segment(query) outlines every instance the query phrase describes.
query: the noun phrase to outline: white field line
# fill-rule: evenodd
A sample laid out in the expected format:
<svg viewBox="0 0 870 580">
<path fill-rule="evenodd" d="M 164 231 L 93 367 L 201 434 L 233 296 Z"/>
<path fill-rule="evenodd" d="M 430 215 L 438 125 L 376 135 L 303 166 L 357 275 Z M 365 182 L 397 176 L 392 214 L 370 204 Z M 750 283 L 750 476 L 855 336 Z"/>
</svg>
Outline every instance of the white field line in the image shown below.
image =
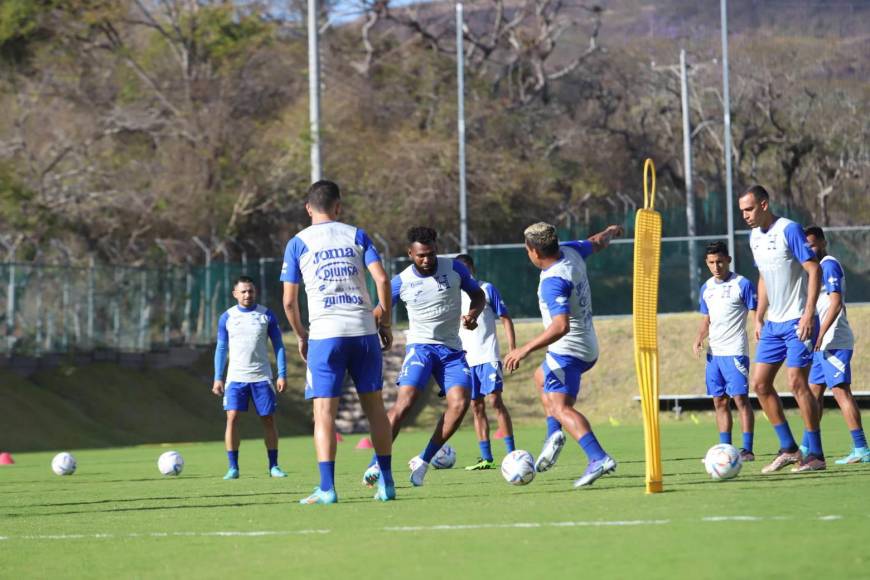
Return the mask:
<svg viewBox="0 0 870 580">
<path fill-rule="evenodd" d="M 623 526 L 664 525 L 672 522 L 666 520 L 633 520 L 611 521 L 577 521 L 555 522 L 535 522 L 500 524 L 464 524 L 450 525 L 385 527 L 383 531 L 411 532 L 418 531 L 444 531 L 490 529 L 510 529 L 556 527 L 588 527 Z"/>
<path fill-rule="evenodd" d="M 10 536 L 0 536 L 0 541 L 17 539 L 22 540 L 60 540 L 85 539 L 145 538 L 190 537 L 253 537 L 324 534 L 331 533 L 330 529 L 310 529 L 306 530 L 272 531 L 223 531 L 201 532 L 160 532 L 117 534 L 106 533 L 94 534 L 61 534 Z"/>
</svg>

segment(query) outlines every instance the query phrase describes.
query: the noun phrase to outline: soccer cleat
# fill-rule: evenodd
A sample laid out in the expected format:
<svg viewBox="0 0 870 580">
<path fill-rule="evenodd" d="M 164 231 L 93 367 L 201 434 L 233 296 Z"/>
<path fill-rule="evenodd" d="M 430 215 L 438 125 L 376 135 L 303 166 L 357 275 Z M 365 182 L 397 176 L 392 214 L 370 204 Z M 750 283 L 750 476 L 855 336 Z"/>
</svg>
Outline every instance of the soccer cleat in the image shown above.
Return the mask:
<svg viewBox="0 0 870 580">
<path fill-rule="evenodd" d="M 410 481 L 414 486 L 422 486 L 424 483 L 424 479 L 430 464 L 426 462 L 417 456 L 411 459 L 409 466 L 411 470 Z"/>
<path fill-rule="evenodd" d="M 229 480 L 238 479 L 240 474 L 239 469 L 235 468 L 229 468 L 227 472 L 223 478 L 225 480 Z"/>
<path fill-rule="evenodd" d="M 377 491 L 375 495 L 374 494 L 374 499 L 383 502 L 395 500 L 396 494 L 395 487 L 392 485 L 386 485 L 381 481 L 379 481 L 377 487 Z"/>
<path fill-rule="evenodd" d="M 476 470 L 484 470 L 495 469 L 495 464 L 494 460 L 487 460 L 483 458 L 479 458 L 475 464 L 465 467 L 465 470 L 471 471 Z"/>
<path fill-rule="evenodd" d="M 565 436 L 561 431 L 557 431 L 547 439 L 541 452 L 535 463 L 535 470 L 538 472 L 544 472 L 554 467 L 565 443 Z"/>
<path fill-rule="evenodd" d="M 600 460 L 589 463 L 583 475 L 572 484 L 577 488 L 591 485 L 598 479 L 604 475 L 611 473 L 617 468 L 617 462 L 609 456 L 606 456 Z"/>
<path fill-rule="evenodd" d="M 753 452 L 742 447 L 739 451 L 740 458 L 742 462 L 750 462 L 755 461 L 755 456 Z"/>
<path fill-rule="evenodd" d="M 826 463 L 824 459 L 821 459 L 813 455 L 807 455 L 800 463 L 793 467 L 790 471 L 794 473 L 800 473 L 805 472 L 826 470 Z"/>
<path fill-rule="evenodd" d="M 275 478 L 286 478 L 287 474 L 277 465 L 271 468 L 269 472 L 270 477 Z"/>
<path fill-rule="evenodd" d="M 770 474 L 780 470 L 789 465 L 802 462 L 802 452 L 798 450 L 792 452 L 786 451 L 781 449 L 778 454 L 771 463 L 762 468 L 761 473 L 764 474 Z"/>
<path fill-rule="evenodd" d="M 379 482 L 381 473 L 380 468 L 378 464 L 374 464 L 367 468 L 364 474 L 362 482 L 366 487 L 373 487 Z"/>
<path fill-rule="evenodd" d="M 300 504 L 304 505 L 327 504 L 333 504 L 338 502 L 337 494 L 334 489 L 324 491 L 317 487 L 316 487 L 311 495 L 299 501 Z"/>
<path fill-rule="evenodd" d="M 858 448 L 853 448 L 849 455 L 835 461 L 835 463 L 841 465 L 863 463 L 870 463 L 870 448 L 866 447 L 862 447 Z"/>
</svg>

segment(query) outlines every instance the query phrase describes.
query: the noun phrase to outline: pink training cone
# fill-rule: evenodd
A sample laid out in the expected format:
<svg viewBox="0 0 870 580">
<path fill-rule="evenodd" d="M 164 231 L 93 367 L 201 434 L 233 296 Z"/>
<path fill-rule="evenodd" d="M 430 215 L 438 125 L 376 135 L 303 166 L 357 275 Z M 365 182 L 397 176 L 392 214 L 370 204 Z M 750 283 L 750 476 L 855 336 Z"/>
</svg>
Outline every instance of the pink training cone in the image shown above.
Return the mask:
<svg viewBox="0 0 870 580">
<path fill-rule="evenodd" d="M 15 463 L 12 456 L 9 452 L 0 453 L 0 465 L 11 465 Z"/>
<path fill-rule="evenodd" d="M 506 435 L 502 430 L 498 430 L 493 434 L 493 438 L 498 439 L 503 439 Z"/>
<path fill-rule="evenodd" d="M 356 446 L 356 449 L 372 449 L 373 445 L 371 441 L 368 437 L 363 437 L 358 443 Z"/>
<path fill-rule="evenodd" d="M 336 441 L 339 443 L 343 442 L 344 440 L 343 436 L 340 433 L 336 432 Z"/>
</svg>

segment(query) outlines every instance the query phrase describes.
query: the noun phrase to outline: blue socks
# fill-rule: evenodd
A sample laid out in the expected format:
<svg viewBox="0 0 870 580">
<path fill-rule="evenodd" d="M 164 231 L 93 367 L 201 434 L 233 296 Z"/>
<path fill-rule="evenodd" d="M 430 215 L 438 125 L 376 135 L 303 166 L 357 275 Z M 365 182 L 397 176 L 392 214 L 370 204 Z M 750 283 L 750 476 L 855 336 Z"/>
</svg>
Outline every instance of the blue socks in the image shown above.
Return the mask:
<svg viewBox="0 0 870 580">
<path fill-rule="evenodd" d="M 820 459 L 824 459 L 820 431 L 805 431 L 805 438 L 807 442 L 807 446 L 809 450 L 809 454 L 814 456 Z"/>
<path fill-rule="evenodd" d="M 485 460 L 490 462 L 494 461 L 491 449 L 491 444 L 489 440 L 484 441 L 479 441 L 479 446 L 481 457 Z"/>
<path fill-rule="evenodd" d="M 372 458 L 369 464 L 368 463 L 368 467 L 371 467 L 378 463 L 378 456 L 375 454 L 373 454 Z"/>
<path fill-rule="evenodd" d="M 504 438 L 504 442 L 506 447 L 507 453 L 509 453 L 513 452 L 516 448 L 514 438 L 513 436 L 505 436 Z"/>
<path fill-rule="evenodd" d="M 742 432 L 742 439 L 743 443 L 742 447 L 747 451 L 752 452 L 753 446 L 754 433 L 748 432 Z"/>
<path fill-rule="evenodd" d="M 864 430 L 860 428 L 850 431 L 850 434 L 853 440 L 853 444 L 855 448 L 867 447 L 867 443 L 865 435 Z"/>
<path fill-rule="evenodd" d="M 392 455 L 376 455 L 376 461 L 380 469 L 381 475 L 381 481 L 388 486 L 393 486 L 394 482 L 391 467 Z"/>
<path fill-rule="evenodd" d="M 794 451 L 797 446 L 790 429 L 788 423 L 784 423 L 777 425 L 773 425 L 780 442 L 780 448 L 789 451 Z"/>
<path fill-rule="evenodd" d="M 553 417 L 547 415 L 546 419 L 547 425 L 547 439 L 551 436 L 556 432 L 561 431 L 562 427 L 561 423 Z"/>
<path fill-rule="evenodd" d="M 589 432 L 578 440 L 578 442 L 583 450 L 586 454 L 590 462 L 598 461 L 606 457 L 606 454 L 593 433 Z"/>
<path fill-rule="evenodd" d="M 731 432 L 720 432 L 719 434 L 719 438 L 720 444 L 726 444 L 731 445 L 732 443 L 732 437 Z"/>
<path fill-rule="evenodd" d="M 320 489 L 323 491 L 328 491 L 334 489 L 334 481 L 335 461 L 324 461 L 318 463 L 320 474 Z"/>
<path fill-rule="evenodd" d="M 238 464 L 239 450 L 233 451 L 227 451 L 228 460 L 229 464 L 229 468 L 233 469 L 237 469 L 239 468 Z"/>
<path fill-rule="evenodd" d="M 426 448 L 420 456 L 426 463 L 430 463 L 435 454 L 439 451 L 443 444 L 435 444 L 431 439 L 428 443 Z"/>
<path fill-rule="evenodd" d="M 278 449 L 267 449 L 267 453 L 270 471 L 274 467 L 278 465 Z"/>
</svg>

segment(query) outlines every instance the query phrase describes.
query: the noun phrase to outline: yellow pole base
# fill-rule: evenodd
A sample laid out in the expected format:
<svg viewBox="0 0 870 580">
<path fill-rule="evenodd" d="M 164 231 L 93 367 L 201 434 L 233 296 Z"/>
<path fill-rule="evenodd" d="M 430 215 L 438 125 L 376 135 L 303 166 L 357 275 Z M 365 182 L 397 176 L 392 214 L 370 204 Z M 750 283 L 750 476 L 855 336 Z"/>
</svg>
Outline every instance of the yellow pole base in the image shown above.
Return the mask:
<svg viewBox="0 0 870 580">
<path fill-rule="evenodd" d="M 647 494 L 659 493 L 663 492 L 663 485 L 662 481 L 651 481 L 647 482 L 646 489 Z"/>
</svg>

